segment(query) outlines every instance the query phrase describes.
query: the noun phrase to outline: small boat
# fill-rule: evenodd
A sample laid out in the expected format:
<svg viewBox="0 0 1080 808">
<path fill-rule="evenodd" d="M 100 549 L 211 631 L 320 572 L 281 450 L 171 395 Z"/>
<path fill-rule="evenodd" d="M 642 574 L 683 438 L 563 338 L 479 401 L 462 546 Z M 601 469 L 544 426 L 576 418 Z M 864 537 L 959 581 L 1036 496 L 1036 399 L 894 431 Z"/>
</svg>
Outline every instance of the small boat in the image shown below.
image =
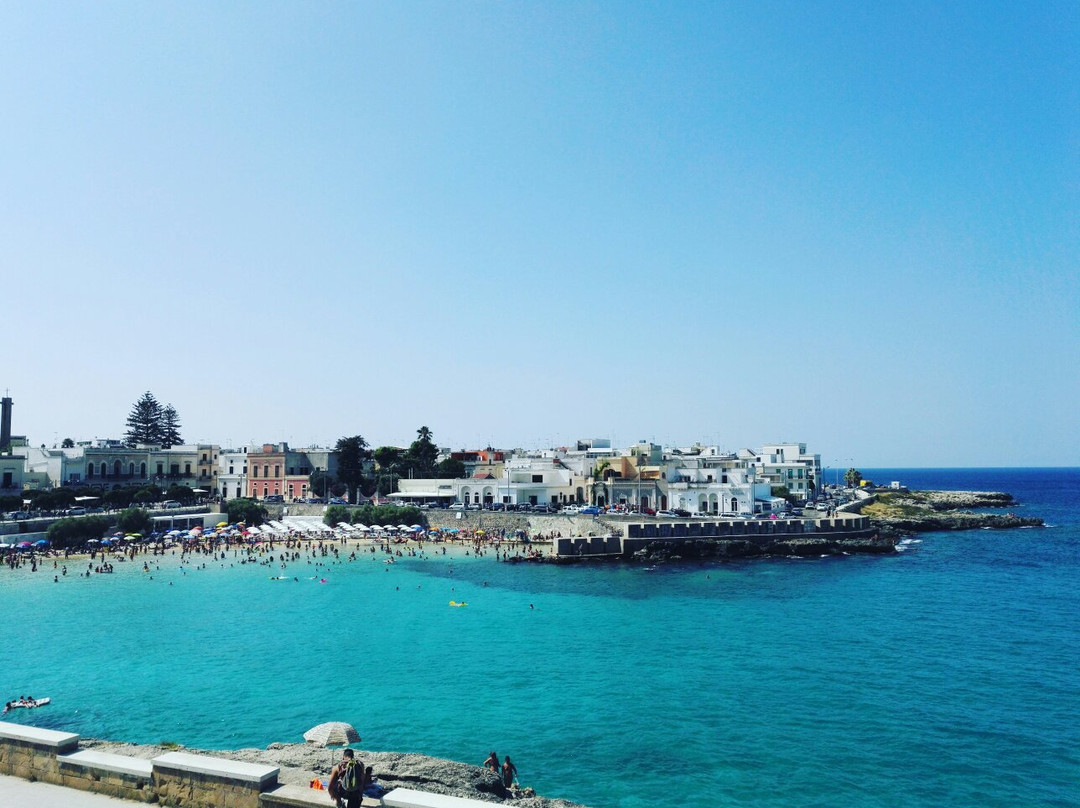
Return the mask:
<svg viewBox="0 0 1080 808">
<path fill-rule="evenodd" d="M 51 698 L 47 697 L 45 698 L 32 700 L 32 703 L 22 703 L 16 700 L 9 702 L 6 706 L 3 712 L 6 712 L 11 709 L 22 708 L 31 708 L 45 706 L 51 702 Z"/>
</svg>

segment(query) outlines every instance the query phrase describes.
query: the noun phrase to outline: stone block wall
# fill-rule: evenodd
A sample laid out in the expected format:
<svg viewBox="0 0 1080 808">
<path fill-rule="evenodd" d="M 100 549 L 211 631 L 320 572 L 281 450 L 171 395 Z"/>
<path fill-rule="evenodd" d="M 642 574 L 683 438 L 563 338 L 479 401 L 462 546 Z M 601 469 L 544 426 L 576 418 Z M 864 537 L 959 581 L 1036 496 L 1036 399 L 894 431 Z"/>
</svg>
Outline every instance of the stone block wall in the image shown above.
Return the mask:
<svg viewBox="0 0 1080 808">
<path fill-rule="evenodd" d="M 122 799 L 150 803 L 157 802 L 157 796 L 151 779 L 118 772 L 106 771 L 94 767 L 65 763 L 60 764 L 60 785 L 82 791 L 98 793 Z"/>
<path fill-rule="evenodd" d="M 78 745 L 79 735 L 11 724 L 0 723 L 0 773 L 34 781 L 41 781 L 60 785 L 61 779 L 57 755 L 67 751 L 73 751 Z"/>
</svg>

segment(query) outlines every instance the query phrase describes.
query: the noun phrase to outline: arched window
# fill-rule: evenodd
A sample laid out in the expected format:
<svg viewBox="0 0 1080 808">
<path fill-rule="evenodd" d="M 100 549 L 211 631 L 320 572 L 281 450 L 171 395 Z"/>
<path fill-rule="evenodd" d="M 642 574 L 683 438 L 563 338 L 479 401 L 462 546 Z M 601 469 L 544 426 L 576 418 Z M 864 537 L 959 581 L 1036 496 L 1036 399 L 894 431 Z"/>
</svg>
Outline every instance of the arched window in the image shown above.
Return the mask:
<svg viewBox="0 0 1080 808">
<path fill-rule="evenodd" d="M 129 476 L 134 477 L 135 475 L 135 464 L 132 462 L 129 463 L 129 468 L 128 472 Z"/>
<path fill-rule="evenodd" d="M 107 465 L 103 460 L 100 465 L 100 472 L 102 477 L 107 477 Z"/>
<path fill-rule="evenodd" d="M 120 476 L 122 473 L 122 462 L 118 459 L 114 461 L 114 476 Z"/>
<path fill-rule="evenodd" d="M 140 464 L 140 476 L 144 478 L 147 476 L 147 467 L 145 462 Z"/>
<path fill-rule="evenodd" d="M 739 509 L 738 498 L 733 497 L 731 501 L 731 511 L 734 513 L 738 513 Z"/>
<path fill-rule="evenodd" d="M 90 478 L 94 477 L 95 472 L 94 471 L 94 467 L 93 463 L 89 463 L 87 467 L 87 477 Z"/>
</svg>

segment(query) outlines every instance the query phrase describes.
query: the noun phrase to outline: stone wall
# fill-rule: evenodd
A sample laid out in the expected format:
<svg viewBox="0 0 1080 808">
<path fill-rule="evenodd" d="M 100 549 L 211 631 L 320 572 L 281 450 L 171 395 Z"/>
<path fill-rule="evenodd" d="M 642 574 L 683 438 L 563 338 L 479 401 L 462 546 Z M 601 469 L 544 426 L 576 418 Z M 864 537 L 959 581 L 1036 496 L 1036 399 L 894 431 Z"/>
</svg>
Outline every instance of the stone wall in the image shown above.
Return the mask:
<svg viewBox="0 0 1080 808">
<path fill-rule="evenodd" d="M 0 773 L 120 798 L 183 808 L 259 808 L 261 793 L 277 788 L 279 768 L 200 755 L 172 752 L 147 760 L 89 750 L 78 751 L 79 735 L 0 722 Z"/>
</svg>

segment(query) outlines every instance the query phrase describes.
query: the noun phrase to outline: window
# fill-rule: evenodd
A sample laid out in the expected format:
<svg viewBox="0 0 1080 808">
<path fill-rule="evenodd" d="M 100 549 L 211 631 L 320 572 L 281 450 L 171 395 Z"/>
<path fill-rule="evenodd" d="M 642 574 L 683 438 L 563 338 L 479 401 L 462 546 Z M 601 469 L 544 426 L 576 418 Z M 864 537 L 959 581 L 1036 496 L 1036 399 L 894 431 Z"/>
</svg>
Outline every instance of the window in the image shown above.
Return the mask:
<svg viewBox="0 0 1080 808">
<path fill-rule="evenodd" d="M 269 477 L 269 465 L 265 464 L 264 463 L 263 470 L 263 475 L 264 479 Z"/>
<path fill-rule="evenodd" d="M 532 477 L 532 483 L 543 483 L 543 474 L 533 474 Z"/>
<path fill-rule="evenodd" d="M 253 478 L 257 478 L 258 476 L 258 467 L 253 465 L 252 470 L 252 474 Z"/>
<path fill-rule="evenodd" d="M 191 473 L 191 464 L 186 462 L 185 467 L 185 475 L 190 475 Z"/>
<path fill-rule="evenodd" d="M 280 474 L 280 465 L 275 465 L 274 468 L 274 477 L 278 479 L 281 475 Z"/>
</svg>

